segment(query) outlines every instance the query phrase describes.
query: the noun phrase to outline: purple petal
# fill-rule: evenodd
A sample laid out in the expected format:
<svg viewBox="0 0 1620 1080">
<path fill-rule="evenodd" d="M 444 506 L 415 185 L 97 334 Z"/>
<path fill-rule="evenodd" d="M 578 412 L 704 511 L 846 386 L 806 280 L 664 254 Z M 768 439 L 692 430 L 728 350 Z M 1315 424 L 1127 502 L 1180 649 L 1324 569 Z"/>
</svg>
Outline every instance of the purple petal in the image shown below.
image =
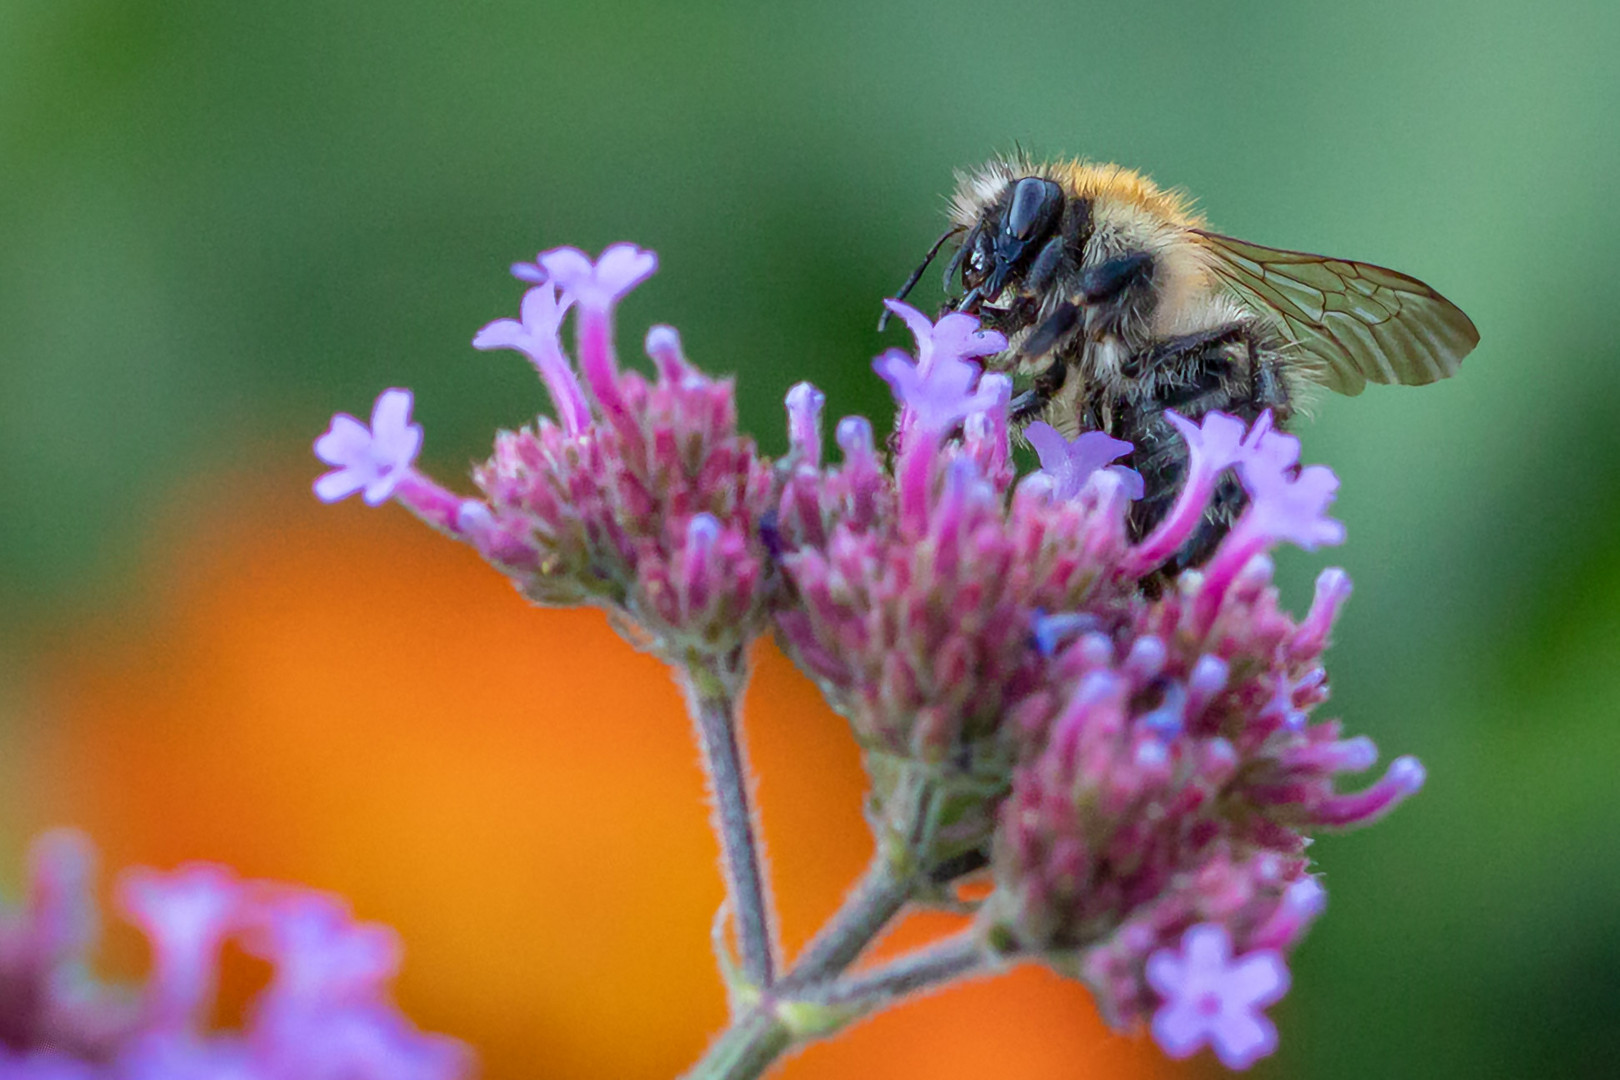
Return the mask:
<svg viewBox="0 0 1620 1080">
<path fill-rule="evenodd" d="M 549 285 L 527 289 L 520 303 L 520 313 L 522 324 L 534 335 L 555 338 L 563 319 L 573 302 L 566 296 L 559 298 L 555 288 Z"/>
<path fill-rule="evenodd" d="M 657 266 L 657 255 L 651 251 L 642 249 L 631 243 L 618 243 L 607 248 L 598 261 L 596 268 L 596 277 L 598 285 L 612 292 L 616 299 L 623 296 L 653 273 Z"/>
<path fill-rule="evenodd" d="M 1211 471 L 1220 472 L 1244 459 L 1247 449 L 1243 444 L 1246 428 L 1242 419 L 1218 412 L 1207 413 L 1201 422 L 1194 422 L 1168 409 L 1164 414 L 1183 436 L 1193 454 L 1197 455 Z"/>
<path fill-rule="evenodd" d="M 1223 980 L 1222 998 L 1231 1006 L 1243 1006 L 1252 1009 L 1272 1003 L 1286 994 L 1290 984 L 1290 974 L 1280 956 L 1274 950 L 1261 950 L 1244 955 L 1228 967 Z"/>
<path fill-rule="evenodd" d="M 1311 550 L 1320 545 L 1341 543 L 1344 537 L 1343 524 L 1326 516 L 1326 510 L 1335 497 L 1338 480 L 1331 470 L 1322 465 L 1313 465 L 1302 470 L 1293 479 L 1283 473 L 1257 469 L 1245 471 L 1244 482 L 1252 497 L 1253 527 L 1274 540 L 1287 540 L 1306 550 Z"/>
<path fill-rule="evenodd" d="M 1168 1056 L 1179 1059 L 1191 1056 L 1209 1039 L 1211 1025 L 1209 1017 L 1203 1014 L 1192 1001 L 1184 1002 L 1178 1000 L 1164 1005 L 1155 1012 L 1151 1025 L 1153 1037 Z"/>
<path fill-rule="evenodd" d="M 1218 972 L 1224 969 L 1230 956 L 1230 940 L 1226 928 L 1218 924 L 1204 923 L 1188 928 L 1183 939 L 1183 953 L 1186 958 L 1189 978 L 1208 973 Z"/>
<path fill-rule="evenodd" d="M 900 404 L 905 405 L 909 403 L 908 399 L 917 395 L 920 382 L 916 365 L 908 355 L 897 349 L 890 349 L 873 360 L 873 370 L 889 384 L 893 395 Z"/>
<path fill-rule="evenodd" d="M 1036 451 L 1042 470 L 1055 474 L 1060 467 L 1067 462 L 1067 452 L 1070 444 L 1056 429 L 1049 424 L 1037 421 L 1027 425 L 1023 433 L 1025 438 Z"/>
<path fill-rule="evenodd" d="M 1172 949 L 1165 948 L 1155 951 L 1148 959 L 1145 966 L 1145 973 L 1148 983 L 1164 998 L 1171 1001 L 1180 995 L 1185 979 L 1186 967 L 1181 957 Z"/>
<path fill-rule="evenodd" d="M 932 343 L 936 356 L 949 355 L 960 359 L 979 358 L 993 355 L 1004 350 L 1007 345 L 1005 337 L 999 332 L 982 328 L 978 319 L 966 313 L 952 312 L 942 317 L 933 328 Z"/>
<path fill-rule="evenodd" d="M 487 324 L 478 331 L 472 341 L 473 347 L 480 350 L 488 350 L 508 348 L 527 352 L 531 339 L 521 322 L 508 318 L 502 318 Z"/>
<path fill-rule="evenodd" d="M 916 339 L 918 368 L 925 378 L 942 358 L 949 358 L 958 360 L 992 355 L 1006 349 L 1006 339 L 1000 333 L 982 329 L 976 317 L 960 312 L 947 313 L 936 325 L 921 312 L 902 301 L 890 299 L 884 301 L 886 308 L 903 320 Z"/>
<path fill-rule="evenodd" d="M 226 868 L 209 865 L 194 865 L 163 876 L 149 871 L 133 871 L 124 876 L 118 892 L 120 904 L 128 918 L 143 930 L 150 943 L 153 956 L 154 986 L 164 1017 L 171 1022 L 189 1018 L 208 1005 L 213 992 L 214 970 L 221 944 L 237 921 L 242 901 L 242 887 Z"/>
<path fill-rule="evenodd" d="M 511 265 L 510 272 L 517 279 L 537 285 L 546 284 L 548 277 L 546 271 L 536 263 L 529 263 L 519 262 Z"/>
<path fill-rule="evenodd" d="M 588 255 L 580 249 L 569 246 L 553 249 L 540 253 L 537 257 L 537 262 L 556 286 L 565 293 L 574 292 L 576 286 L 589 283 L 593 277 L 594 266 Z"/>
<path fill-rule="evenodd" d="M 367 487 L 367 479 L 356 471 L 348 468 L 341 468 L 322 475 L 314 483 L 313 489 L 318 498 L 325 502 L 335 502 L 345 498 Z"/>
<path fill-rule="evenodd" d="M 882 302 L 888 310 L 901 319 L 912 333 L 917 343 L 919 359 L 925 349 L 931 350 L 934 332 L 934 324 L 925 314 L 910 305 L 895 299 L 886 299 Z"/>
<path fill-rule="evenodd" d="M 541 253 L 537 260 L 561 291 L 573 300 L 596 311 L 604 311 L 656 270 L 657 259 L 654 253 L 627 243 L 618 243 L 607 248 L 595 264 L 580 250 L 568 247 Z"/>
<path fill-rule="evenodd" d="M 341 902 L 319 894 L 298 893 L 280 899 L 263 909 L 261 929 L 247 943 L 249 950 L 273 963 L 276 971 L 270 992 L 280 1001 L 312 1005 L 373 1000 L 398 970 L 401 948 L 396 934 L 384 926 L 355 922 Z"/>
<path fill-rule="evenodd" d="M 1043 470 L 1053 478 L 1055 495 L 1060 500 L 1075 497 L 1095 472 L 1132 451 L 1132 443 L 1112 438 L 1103 432 L 1084 432 L 1072 440 L 1065 439 L 1054 427 L 1037 421 L 1026 428 L 1025 435 L 1037 452 Z M 1141 477 L 1133 470 L 1118 466 L 1117 474 L 1132 499 L 1141 497 Z"/>
<path fill-rule="evenodd" d="M 409 424 L 409 417 L 414 395 L 408 390 L 394 388 L 384 391 L 378 398 L 374 406 L 371 426 L 373 442 L 390 449 L 407 450 L 408 456 L 414 458 L 417 445 L 412 439 L 420 440 L 421 428 L 414 426 Z"/>
<path fill-rule="evenodd" d="M 790 444 L 810 466 L 819 466 L 821 457 L 820 415 L 825 402 L 825 394 L 808 382 L 801 382 L 792 387 L 786 396 L 785 403 L 788 415 Z"/>
<path fill-rule="evenodd" d="M 1121 465 L 1110 465 L 1104 471 L 1117 477 L 1127 498 L 1133 502 L 1143 498 L 1145 491 L 1145 485 L 1142 476 L 1134 469 Z"/>
<path fill-rule="evenodd" d="M 1272 413 L 1267 409 L 1255 422 L 1245 439 L 1247 449 L 1245 467 L 1254 467 L 1277 473 L 1290 471 L 1299 461 L 1300 441 L 1294 436 L 1274 430 Z"/>
<path fill-rule="evenodd" d="M 390 470 L 369 480 L 364 486 L 362 498 L 366 504 L 375 507 L 387 502 L 405 475 L 403 471 Z"/>
<path fill-rule="evenodd" d="M 1259 1059 L 1276 1051 L 1278 1035 L 1274 1024 L 1263 1015 L 1246 1012 L 1232 1012 L 1223 1014 L 1210 1027 L 1210 1041 L 1217 1056 L 1227 1068 L 1236 1070 L 1245 1069 Z"/>
<path fill-rule="evenodd" d="M 361 421 L 347 413 L 338 413 L 332 419 L 330 429 L 314 442 L 314 451 L 318 458 L 330 465 L 343 466 L 352 461 L 370 445 L 371 433 Z"/>
</svg>

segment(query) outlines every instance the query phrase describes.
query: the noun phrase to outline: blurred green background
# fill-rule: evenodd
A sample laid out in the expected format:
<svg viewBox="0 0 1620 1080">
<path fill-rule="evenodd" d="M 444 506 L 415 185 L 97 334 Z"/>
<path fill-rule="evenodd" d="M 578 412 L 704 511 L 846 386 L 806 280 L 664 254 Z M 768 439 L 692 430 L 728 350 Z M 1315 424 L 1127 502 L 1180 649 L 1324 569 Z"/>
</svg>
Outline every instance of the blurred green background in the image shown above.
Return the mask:
<svg viewBox="0 0 1620 1080">
<path fill-rule="evenodd" d="M 1613 1075 L 1620 1057 L 1620 583 L 1620 346 L 1610 274 L 1619 242 L 1620 8 L 1611 2 L 1536 6 L 1492 0 L 1404 0 L 1324 6 L 1221 3 L 667 5 L 401 0 L 0 0 L 0 683 L 11 738 L 39 719 L 15 706 L 44 636 L 131 601 L 156 519 L 202 477 L 246 469 L 315 476 L 307 445 L 335 408 L 362 413 L 385 385 L 415 388 L 429 468 L 451 478 L 486 452 L 491 429 L 523 423 L 539 396 L 521 358 L 469 350 L 477 326 L 515 310 L 520 288 L 504 267 L 546 246 L 634 240 L 660 252 L 661 272 L 626 305 L 626 347 L 650 320 L 677 323 L 698 363 L 739 373 L 744 422 L 770 451 L 782 448 L 781 394 L 803 377 L 827 389 L 832 414 L 888 409 L 866 360 L 881 347 L 874 316 L 939 230 L 952 172 L 1009 148 L 1121 161 L 1195 193 L 1216 228 L 1263 243 L 1376 261 L 1425 278 L 1474 316 L 1484 342 L 1451 383 L 1324 401 L 1304 431 L 1305 457 L 1337 469 L 1349 543 L 1333 554 L 1358 584 L 1331 658 L 1337 710 L 1391 753 L 1414 752 L 1430 766 L 1430 788 L 1379 830 L 1319 844 L 1333 902 L 1298 958 L 1281 1053 L 1256 1074 L 1288 1077 Z M 1288 594 L 1300 606 L 1322 555 L 1286 559 Z"/>
</svg>

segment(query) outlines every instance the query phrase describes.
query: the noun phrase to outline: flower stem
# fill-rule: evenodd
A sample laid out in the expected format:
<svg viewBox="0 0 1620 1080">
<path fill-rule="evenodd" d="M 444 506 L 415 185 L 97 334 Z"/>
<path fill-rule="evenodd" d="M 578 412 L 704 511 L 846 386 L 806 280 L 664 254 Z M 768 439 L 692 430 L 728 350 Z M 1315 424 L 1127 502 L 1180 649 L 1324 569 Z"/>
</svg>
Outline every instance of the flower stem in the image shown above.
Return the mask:
<svg viewBox="0 0 1620 1080">
<path fill-rule="evenodd" d="M 687 664 L 683 680 L 698 733 L 715 809 L 715 821 L 731 907 L 735 915 L 741 967 L 744 977 L 758 989 L 768 988 L 774 980 L 774 939 L 757 838 L 758 834 L 748 791 L 749 779 L 739 739 L 737 707 L 744 678 L 722 660 Z"/>
<path fill-rule="evenodd" d="M 814 999 L 819 1005 L 857 1005 L 863 1013 L 882 1008 L 911 993 L 985 970 L 992 958 L 979 934 L 971 929 L 902 957 L 886 965 L 832 984 Z"/>
<path fill-rule="evenodd" d="M 908 995 L 937 988 L 961 977 L 982 973 L 991 968 L 995 958 L 975 932 L 969 930 L 865 973 L 843 979 L 831 978 L 793 986 L 803 973 L 797 969 L 734 1021 L 682 1080 L 758 1080 L 786 1053 L 805 1042 L 828 1036 L 854 1021 L 892 1005 Z"/>
<path fill-rule="evenodd" d="M 808 945 L 785 980 L 785 984 L 792 987 L 803 987 L 841 973 L 860 956 L 866 947 L 885 931 L 912 894 L 912 880 L 897 870 L 893 860 L 880 850 L 837 912 Z"/>
<path fill-rule="evenodd" d="M 751 1080 L 764 1075 L 782 1054 L 792 1047 L 793 1039 L 790 1030 L 772 1009 L 761 1003 L 739 1017 L 708 1049 L 682 1080 Z"/>
</svg>

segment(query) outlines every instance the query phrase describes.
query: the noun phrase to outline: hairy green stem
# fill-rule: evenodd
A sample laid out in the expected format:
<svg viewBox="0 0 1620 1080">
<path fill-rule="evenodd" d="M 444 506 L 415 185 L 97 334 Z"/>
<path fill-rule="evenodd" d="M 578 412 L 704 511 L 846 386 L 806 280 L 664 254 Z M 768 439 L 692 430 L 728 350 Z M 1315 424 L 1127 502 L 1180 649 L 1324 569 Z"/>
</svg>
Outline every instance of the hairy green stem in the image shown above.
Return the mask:
<svg viewBox="0 0 1620 1080">
<path fill-rule="evenodd" d="M 683 1076 L 682 1080 L 757 1080 L 794 1044 L 792 1033 L 767 1002 L 762 1002 L 739 1017 L 711 1045 L 700 1060 Z"/>
<path fill-rule="evenodd" d="M 684 681 L 714 802 L 716 831 L 721 844 L 723 868 L 736 925 L 742 975 L 756 988 L 768 988 L 774 980 L 775 951 L 773 931 L 749 790 L 749 778 L 740 742 L 737 709 L 743 679 L 721 662 L 706 664 L 700 662 L 687 665 Z"/>
<path fill-rule="evenodd" d="M 830 1006 L 848 1005 L 857 1007 L 864 1013 L 883 1008 L 912 993 L 985 970 L 993 960 L 978 933 L 970 929 L 877 968 L 831 984 L 813 999 L 819 1004 Z"/>
<path fill-rule="evenodd" d="M 893 860 L 880 851 L 876 855 L 839 910 L 807 946 L 785 981 L 790 987 L 802 987 L 841 973 L 861 955 L 865 948 L 884 932 L 909 899 L 912 891 L 912 878 L 896 869 Z"/>
<path fill-rule="evenodd" d="M 841 979 L 832 977 L 809 983 L 801 982 L 802 973 L 796 969 L 743 1014 L 739 1015 L 682 1080 L 758 1080 L 784 1055 L 800 1044 L 832 1034 L 853 1021 L 897 1003 L 901 998 L 988 970 L 999 961 L 971 929 L 872 970 Z"/>
</svg>

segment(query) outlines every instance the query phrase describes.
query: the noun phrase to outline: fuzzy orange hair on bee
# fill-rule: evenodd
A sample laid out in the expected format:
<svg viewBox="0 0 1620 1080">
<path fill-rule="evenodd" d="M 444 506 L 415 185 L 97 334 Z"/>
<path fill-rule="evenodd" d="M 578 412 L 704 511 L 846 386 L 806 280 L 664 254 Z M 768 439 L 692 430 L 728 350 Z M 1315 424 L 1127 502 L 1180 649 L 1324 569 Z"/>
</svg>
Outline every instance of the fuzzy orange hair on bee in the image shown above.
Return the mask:
<svg viewBox="0 0 1620 1080">
<path fill-rule="evenodd" d="M 949 309 L 969 312 L 1008 337 L 1008 349 L 986 365 L 1025 378 L 1029 387 L 1013 400 L 1014 421 L 1043 419 L 1065 434 L 1098 429 L 1134 444 L 1129 464 L 1143 475 L 1147 492 L 1132 510 L 1132 531 L 1147 532 L 1167 511 L 1186 471 L 1186 448 L 1164 414 L 1168 409 L 1195 420 L 1216 409 L 1252 422 L 1269 409 L 1274 424 L 1285 428 L 1313 387 L 1355 395 L 1369 382 L 1419 385 L 1450 376 L 1480 339 L 1471 319 L 1426 283 L 1378 265 L 1262 246 L 1210 231 L 1185 197 L 1121 166 L 1072 161 L 1042 162 L 1005 157 L 959 177 L 950 208 L 951 225 L 899 293 L 904 297 L 946 241 L 960 239 L 944 275 Z M 1229 476 L 1204 524 L 1171 569 L 1202 563 L 1243 505 L 1242 488 Z"/>
</svg>

